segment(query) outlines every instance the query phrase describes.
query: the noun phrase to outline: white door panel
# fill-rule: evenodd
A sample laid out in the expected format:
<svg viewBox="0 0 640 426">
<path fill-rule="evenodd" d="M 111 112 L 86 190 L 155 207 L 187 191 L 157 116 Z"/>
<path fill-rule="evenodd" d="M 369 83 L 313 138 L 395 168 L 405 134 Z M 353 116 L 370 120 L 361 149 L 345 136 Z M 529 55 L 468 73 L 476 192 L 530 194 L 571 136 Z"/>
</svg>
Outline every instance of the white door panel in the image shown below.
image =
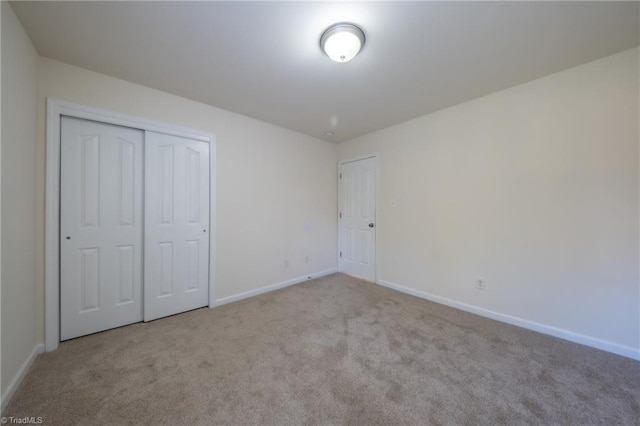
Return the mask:
<svg viewBox="0 0 640 426">
<path fill-rule="evenodd" d="M 208 305 L 209 237 L 209 143 L 151 132 L 146 132 L 145 174 L 146 178 L 145 195 L 145 321 L 151 320 Z"/>
<path fill-rule="evenodd" d="M 61 123 L 61 218 L 60 269 L 61 341 L 142 320 L 142 201 L 143 131 L 79 119 L 63 117 Z"/>
<path fill-rule="evenodd" d="M 376 204 L 376 158 L 365 159 L 342 164 L 340 170 L 340 239 L 339 262 L 340 270 L 345 273 L 372 281 L 375 281 L 375 232 L 376 220 L 375 216 Z"/>
</svg>

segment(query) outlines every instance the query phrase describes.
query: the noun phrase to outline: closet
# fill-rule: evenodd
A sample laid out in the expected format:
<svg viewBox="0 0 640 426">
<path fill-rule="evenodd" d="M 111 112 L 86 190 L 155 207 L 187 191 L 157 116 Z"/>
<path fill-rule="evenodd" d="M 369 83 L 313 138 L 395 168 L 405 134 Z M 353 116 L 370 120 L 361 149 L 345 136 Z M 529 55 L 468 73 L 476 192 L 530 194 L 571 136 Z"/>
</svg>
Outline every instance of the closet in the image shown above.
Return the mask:
<svg viewBox="0 0 640 426">
<path fill-rule="evenodd" d="M 210 145 L 204 141 L 77 118 L 62 116 L 60 124 L 60 341 L 132 323 L 151 320 L 205 306 L 209 303 L 209 289 Z"/>
</svg>

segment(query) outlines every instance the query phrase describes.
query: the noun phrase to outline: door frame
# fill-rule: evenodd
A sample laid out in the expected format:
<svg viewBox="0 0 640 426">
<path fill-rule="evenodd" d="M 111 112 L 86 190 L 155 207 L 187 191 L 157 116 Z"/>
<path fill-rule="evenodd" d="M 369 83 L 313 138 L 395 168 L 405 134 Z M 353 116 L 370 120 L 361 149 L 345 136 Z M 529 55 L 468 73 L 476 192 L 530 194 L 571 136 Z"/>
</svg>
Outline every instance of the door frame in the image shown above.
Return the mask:
<svg viewBox="0 0 640 426">
<path fill-rule="evenodd" d="M 45 251 L 44 255 L 45 265 L 45 351 L 56 350 L 60 342 L 60 175 L 61 145 L 61 118 L 65 116 L 89 120 L 147 131 L 150 131 L 202 141 L 210 144 L 210 164 L 209 271 L 209 289 L 208 299 L 210 308 L 215 307 L 215 252 L 216 230 L 215 226 L 216 180 L 216 140 L 214 134 L 107 110 L 72 103 L 53 98 L 47 98 L 46 134 L 45 229 Z"/>
<path fill-rule="evenodd" d="M 374 269 L 374 278 L 373 282 L 378 282 L 379 273 L 378 250 L 378 243 L 377 233 L 380 214 L 380 204 L 379 200 L 380 188 L 379 182 L 380 168 L 380 158 L 378 152 L 338 161 L 338 208 L 337 217 L 338 223 L 337 230 L 338 228 L 337 249 L 336 254 L 337 258 L 338 272 L 342 272 L 343 268 L 339 253 L 342 246 L 342 222 L 340 216 L 342 209 L 342 181 L 340 176 L 343 165 L 363 160 L 371 159 L 375 159 L 375 185 L 376 187 L 374 192 L 375 196 L 375 205 L 374 209 L 375 213 L 374 242 L 374 252 L 375 250 L 374 260 L 375 264 Z"/>
</svg>

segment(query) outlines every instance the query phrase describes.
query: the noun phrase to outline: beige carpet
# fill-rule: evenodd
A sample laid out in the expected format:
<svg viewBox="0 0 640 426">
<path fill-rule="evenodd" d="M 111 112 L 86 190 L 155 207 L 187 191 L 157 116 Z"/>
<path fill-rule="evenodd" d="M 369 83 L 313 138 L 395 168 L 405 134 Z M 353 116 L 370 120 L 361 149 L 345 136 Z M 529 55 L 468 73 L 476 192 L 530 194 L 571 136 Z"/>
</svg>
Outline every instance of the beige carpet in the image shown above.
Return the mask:
<svg viewBox="0 0 640 426">
<path fill-rule="evenodd" d="M 342 275 L 337 274 L 211 310 L 206 308 L 146 324 L 138 324 L 62 343 L 57 351 L 40 356 L 3 415 L 44 417 L 44 424 L 64 425 L 123 424 L 218 424 L 237 425 L 348 424 L 352 425 L 435 424 L 640 424 L 640 366 L 639 362 L 461 312 Z"/>
</svg>

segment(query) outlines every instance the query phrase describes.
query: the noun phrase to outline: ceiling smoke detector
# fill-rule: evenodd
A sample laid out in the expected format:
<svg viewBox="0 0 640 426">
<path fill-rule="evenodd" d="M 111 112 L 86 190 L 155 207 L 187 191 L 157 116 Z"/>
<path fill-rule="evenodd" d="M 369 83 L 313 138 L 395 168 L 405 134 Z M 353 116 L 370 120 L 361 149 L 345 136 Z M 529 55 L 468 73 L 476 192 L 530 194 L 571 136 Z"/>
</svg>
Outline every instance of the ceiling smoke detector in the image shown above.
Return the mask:
<svg viewBox="0 0 640 426">
<path fill-rule="evenodd" d="M 328 28 L 322 35 L 320 41 L 320 45 L 329 58 L 336 62 L 347 62 L 351 60 L 357 55 L 364 45 L 365 41 L 365 34 L 361 28 L 351 23 L 337 23 Z"/>
</svg>

